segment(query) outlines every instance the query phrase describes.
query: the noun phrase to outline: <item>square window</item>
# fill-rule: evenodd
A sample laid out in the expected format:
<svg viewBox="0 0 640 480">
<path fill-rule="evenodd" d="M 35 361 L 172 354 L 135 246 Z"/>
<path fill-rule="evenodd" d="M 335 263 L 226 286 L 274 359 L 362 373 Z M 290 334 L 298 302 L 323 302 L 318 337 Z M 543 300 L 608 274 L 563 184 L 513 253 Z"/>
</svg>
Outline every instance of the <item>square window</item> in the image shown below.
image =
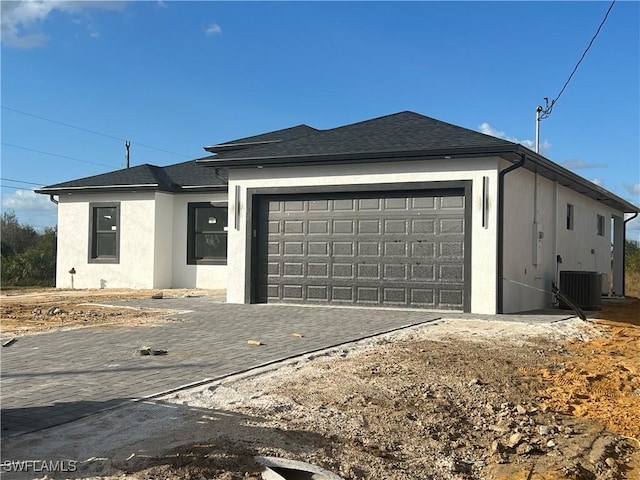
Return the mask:
<svg viewBox="0 0 640 480">
<path fill-rule="evenodd" d="M 597 225 L 596 229 L 598 237 L 599 236 L 604 236 L 605 232 L 605 220 L 604 216 L 600 215 L 597 215 Z"/>
<path fill-rule="evenodd" d="M 227 240 L 228 210 L 227 206 L 221 206 L 210 203 L 188 203 L 187 259 L 187 264 L 226 264 L 227 252 Z"/>
<path fill-rule="evenodd" d="M 567 204 L 566 217 L 566 229 L 569 230 L 573 230 L 574 228 L 574 206 L 571 204 Z"/>
<path fill-rule="evenodd" d="M 90 211 L 89 227 L 89 263 L 119 263 L 119 254 L 120 232 L 119 223 L 120 203 L 90 203 L 89 207 Z"/>
</svg>

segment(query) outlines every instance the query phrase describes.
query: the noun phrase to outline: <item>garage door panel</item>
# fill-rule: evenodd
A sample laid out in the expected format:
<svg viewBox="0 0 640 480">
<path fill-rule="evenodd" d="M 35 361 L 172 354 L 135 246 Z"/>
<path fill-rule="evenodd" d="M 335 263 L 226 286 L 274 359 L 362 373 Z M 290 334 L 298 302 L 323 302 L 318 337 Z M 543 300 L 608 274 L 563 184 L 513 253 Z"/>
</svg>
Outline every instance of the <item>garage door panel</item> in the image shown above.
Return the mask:
<svg viewBox="0 0 640 480">
<path fill-rule="evenodd" d="M 365 280 L 376 280 L 380 279 L 380 266 L 377 264 L 357 264 L 357 278 Z"/>
<path fill-rule="evenodd" d="M 307 300 L 326 301 L 330 300 L 328 295 L 329 290 L 326 285 L 309 285 L 307 288 Z"/>
<path fill-rule="evenodd" d="M 406 305 L 407 301 L 406 297 L 407 293 L 405 288 L 383 287 L 383 297 L 384 303 L 389 304 Z"/>
<path fill-rule="evenodd" d="M 304 242 L 300 241 L 284 241 L 283 246 L 284 256 L 293 255 L 304 255 Z"/>
<path fill-rule="evenodd" d="M 334 258 L 335 257 L 348 256 L 354 256 L 354 244 L 351 242 L 333 242 L 332 246 L 333 246 L 332 250 Z"/>
<path fill-rule="evenodd" d="M 386 257 L 406 257 L 408 250 L 408 245 L 403 241 L 397 240 L 389 242 L 384 242 L 384 253 Z"/>
<path fill-rule="evenodd" d="M 436 221 L 433 219 L 415 219 L 411 221 L 411 232 L 413 235 L 424 234 L 436 234 Z"/>
<path fill-rule="evenodd" d="M 358 228 L 358 234 L 378 234 L 381 232 L 381 228 L 380 221 L 375 219 L 373 220 L 360 220 L 357 222 Z"/>
<path fill-rule="evenodd" d="M 308 202 L 308 207 L 309 211 L 317 211 L 328 212 L 329 210 L 330 201 L 328 200 L 312 200 Z"/>
<path fill-rule="evenodd" d="M 409 267 L 405 264 L 385 264 L 383 268 L 383 280 L 408 280 L 407 273 Z"/>
<path fill-rule="evenodd" d="M 445 219 L 440 219 L 438 227 L 438 233 L 443 234 L 464 234 L 464 219 L 453 218 L 443 218 Z"/>
<path fill-rule="evenodd" d="M 307 244 L 307 251 L 310 256 L 328 256 L 329 252 L 329 243 L 326 241 L 309 241 Z"/>
<path fill-rule="evenodd" d="M 437 196 L 419 191 L 401 194 L 396 192 L 359 194 L 327 194 L 306 196 L 261 197 L 259 203 L 257 250 L 256 300 L 262 302 L 312 302 L 321 303 L 406 306 L 463 309 L 465 297 L 465 237 L 464 233 L 465 199 L 461 191 Z"/>
<path fill-rule="evenodd" d="M 374 256 L 376 257 L 380 255 L 380 242 L 358 242 L 358 256 Z"/>
<path fill-rule="evenodd" d="M 331 223 L 333 228 L 332 233 L 337 235 L 340 234 L 345 234 L 350 235 L 354 234 L 355 230 L 355 220 L 335 220 Z"/>
<path fill-rule="evenodd" d="M 307 274 L 308 277 L 323 278 L 329 278 L 329 265 L 326 263 L 308 263 L 308 267 Z"/>
<path fill-rule="evenodd" d="M 329 233 L 329 220 L 310 220 L 308 223 L 308 228 L 307 230 L 309 235 L 325 235 Z"/>
<path fill-rule="evenodd" d="M 303 221 L 286 220 L 284 223 L 284 235 L 299 234 L 304 234 L 304 226 L 305 222 Z"/>
<path fill-rule="evenodd" d="M 347 286 L 332 286 L 331 289 L 331 300 L 339 301 L 348 302 L 350 303 L 354 301 L 353 287 Z"/>
</svg>

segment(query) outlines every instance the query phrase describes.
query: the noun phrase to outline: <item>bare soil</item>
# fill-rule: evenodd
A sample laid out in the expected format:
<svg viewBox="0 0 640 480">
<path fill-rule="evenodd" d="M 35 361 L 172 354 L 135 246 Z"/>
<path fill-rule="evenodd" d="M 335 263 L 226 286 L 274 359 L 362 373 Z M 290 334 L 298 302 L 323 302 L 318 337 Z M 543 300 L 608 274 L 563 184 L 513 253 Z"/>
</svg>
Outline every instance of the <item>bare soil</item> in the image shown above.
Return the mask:
<svg viewBox="0 0 640 480">
<path fill-rule="evenodd" d="M 80 457 L 81 445 L 66 449 L 77 453 L 83 478 L 136 479 L 260 479 L 263 468 L 253 459 L 256 454 L 308 461 L 348 479 L 444 479 L 549 480 L 640 479 L 640 305 L 636 301 L 605 307 L 594 321 L 582 322 L 576 319 L 546 326 L 482 320 L 447 320 L 291 361 L 271 369 L 175 393 L 155 401 L 58 429 L 38 441 L 77 437 L 83 446 L 101 440 L 102 461 Z M 57 304 L 54 293 L 44 292 L 50 304 L 37 295 L 12 302 L 27 311 L 48 306 L 74 311 L 75 300 Z M 124 309 L 116 322 L 141 321 L 140 313 Z M 22 439 L 25 447 L 37 445 L 35 437 Z M 105 301 L 90 294 L 80 300 Z M 5 303 L 8 297 L 2 296 L 3 324 Z"/>
<path fill-rule="evenodd" d="M 3 290 L 0 296 L 0 334 L 11 335 L 24 335 L 69 328 L 78 328 L 92 326 L 142 325 L 168 321 L 165 310 L 137 309 L 109 306 L 109 302 L 138 298 L 150 298 L 161 291 L 165 298 L 221 294 L 222 291 L 196 289 L 149 290 L 115 289 L 60 290 L 52 289 L 29 289 Z"/>
</svg>

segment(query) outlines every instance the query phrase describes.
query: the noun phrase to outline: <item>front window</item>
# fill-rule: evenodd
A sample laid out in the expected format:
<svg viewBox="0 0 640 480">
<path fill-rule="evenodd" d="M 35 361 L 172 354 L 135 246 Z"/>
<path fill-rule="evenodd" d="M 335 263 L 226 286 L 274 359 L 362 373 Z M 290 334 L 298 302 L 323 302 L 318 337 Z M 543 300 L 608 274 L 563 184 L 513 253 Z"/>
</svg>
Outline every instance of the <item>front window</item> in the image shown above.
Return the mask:
<svg viewBox="0 0 640 480">
<path fill-rule="evenodd" d="M 189 203 L 188 207 L 187 264 L 226 264 L 227 252 L 227 230 L 228 211 L 227 206 L 209 203 Z"/>
<path fill-rule="evenodd" d="M 90 203 L 90 216 L 89 263 L 119 263 L 119 217 L 120 203 Z"/>
</svg>

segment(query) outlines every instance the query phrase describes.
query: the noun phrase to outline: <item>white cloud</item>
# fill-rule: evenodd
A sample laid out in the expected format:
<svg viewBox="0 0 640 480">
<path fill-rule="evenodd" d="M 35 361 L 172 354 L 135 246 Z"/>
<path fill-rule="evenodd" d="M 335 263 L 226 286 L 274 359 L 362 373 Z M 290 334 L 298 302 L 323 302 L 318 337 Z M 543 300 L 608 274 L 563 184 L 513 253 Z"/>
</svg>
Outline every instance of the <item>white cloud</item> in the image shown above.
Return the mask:
<svg viewBox="0 0 640 480">
<path fill-rule="evenodd" d="M 595 178 L 591 180 L 591 182 L 599 186 L 603 187 L 604 185 L 604 180 L 601 178 Z"/>
<path fill-rule="evenodd" d="M 42 26 L 51 13 L 55 11 L 61 12 L 71 16 L 74 23 L 88 23 L 89 35 L 94 38 L 99 35 L 88 20 L 81 21 L 75 16 L 82 15 L 87 15 L 87 10 L 94 9 L 121 10 L 126 6 L 126 2 L 90 1 L 44 0 L 27 0 L 25 1 L 2 1 L 1 10 L 1 34 L 2 42 L 5 46 L 25 49 L 34 48 L 46 45 L 50 37 L 41 31 Z"/>
<path fill-rule="evenodd" d="M 206 35 L 210 36 L 213 35 L 221 34 L 222 32 L 221 27 L 216 23 L 211 23 L 206 30 Z"/>
<path fill-rule="evenodd" d="M 627 192 L 631 195 L 640 195 L 640 183 L 635 183 L 637 184 L 623 184 L 623 186 Z"/>
<path fill-rule="evenodd" d="M 531 140 L 525 139 L 521 140 L 514 137 L 510 137 L 503 131 L 498 130 L 494 128 L 488 123 L 484 121 L 478 128 L 481 133 L 503 139 L 511 142 L 518 143 L 532 150 L 536 149 L 535 148 L 535 142 Z M 551 143 L 545 140 L 540 143 L 540 153 L 543 154 L 547 152 L 551 147 Z"/>
<path fill-rule="evenodd" d="M 3 193 L 1 203 L 2 211 L 12 210 L 20 221 L 31 225 L 35 227 L 47 227 L 55 226 L 57 222 L 57 208 L 55 204 L 51 202 L 47 195 L 37 194 L 31 190 L 18 190 L 9 194 Z"/>
<path fill-rule="evenodd" d="M 46 195 L 37 194 L 31 190 L 17 190 L 13 193 L 9 194 L 4 194 L 2 197 L 2 209 L 12 209 L 15 211 L 21 210 L 25 211 L 44 210 L 55 210 L 55 206 Z"/>
<path fill-rule="evenodd" d="M 588 163 L 581 159 L 571 159 L 561 163 L 563 167 L 574 170 L 580 169 L 597 168 L 602 168 L 607 167 L 607 163 Z"/>
</svg>

